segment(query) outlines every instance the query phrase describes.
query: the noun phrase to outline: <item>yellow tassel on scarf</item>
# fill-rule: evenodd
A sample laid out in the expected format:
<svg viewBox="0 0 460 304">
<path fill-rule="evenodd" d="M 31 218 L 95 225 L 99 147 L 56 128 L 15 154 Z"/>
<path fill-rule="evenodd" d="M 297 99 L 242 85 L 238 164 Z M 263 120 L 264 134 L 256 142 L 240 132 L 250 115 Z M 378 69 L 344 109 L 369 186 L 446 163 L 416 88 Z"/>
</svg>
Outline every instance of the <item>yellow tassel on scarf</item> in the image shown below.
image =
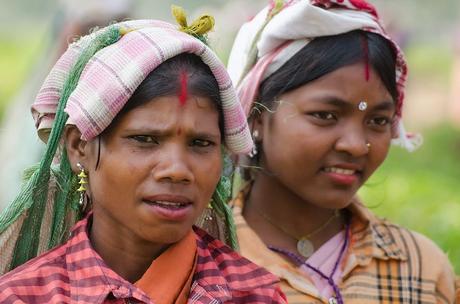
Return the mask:
<svg viewBox="0 0 460 304">
<path fill-rule="evenodd" d="M 173 16 L 174 16 L 177 22 L 180 26 L 180 30 L 188 34 L 192 35 L 196 37 L 201 37 L 205 35 L 213 29 L 215 22 L 214 18 L 209 15 L 203 15 L 194 21 L 189 26 L 187 23 L 185 10 L 181 7 L 174 5 L 171 6 Z"/>
</svg>

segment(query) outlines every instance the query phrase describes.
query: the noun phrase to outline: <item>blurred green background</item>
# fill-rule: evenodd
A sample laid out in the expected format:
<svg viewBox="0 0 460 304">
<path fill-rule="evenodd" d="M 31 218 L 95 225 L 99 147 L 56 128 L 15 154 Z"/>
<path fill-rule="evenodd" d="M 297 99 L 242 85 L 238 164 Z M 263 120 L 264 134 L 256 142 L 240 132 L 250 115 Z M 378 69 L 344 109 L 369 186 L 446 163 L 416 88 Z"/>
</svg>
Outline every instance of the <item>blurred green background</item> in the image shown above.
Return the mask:
<svg viewBox="0 0 460 304">
<path fill-rule="evenodd" d="M 429 236 L 449 255 L 457 273 L 460 273 L 460 0 L 431 1 L 425 0 L 378 0 L 372 2 L 378 7 L 388 29 L 398 39 L 405 51 L 409 63 L 410 73 L 406 96 L 405 115 L 406 128 L 424 134 L 425 143 L 421 149 L 412 154 L 393 146 L 386 162 L 360 191 L 364 200 L 377 214 Z M 30 79 L 32 74 L 46 59 L 53 41 L 51 37 L 59 30 L 60 7 L 64 1 L 48 0 L 21 0 L 11 1 L 1 0 L 0 23 L 0 117 L 4 117 L 5 110 Z M 185 7 L 193 18 L 204 12 L 214 14 L 217 23 L 215 31 L 211 36 L 211 42 L 220 56 L 226 61 L 232 40 L 239 25 L 261 8 L 265 1 L 220 1 L 216 0 L 198 1 L 163 1 L 139 0 L 132 2 L 132 17 L 172 19 L 169 13 L 171 2 Z M 111 0 L 101 0 L 107 5 L 111 5 Z M 32 101 L 35 92 L 28 97 Z"/>
</svg>

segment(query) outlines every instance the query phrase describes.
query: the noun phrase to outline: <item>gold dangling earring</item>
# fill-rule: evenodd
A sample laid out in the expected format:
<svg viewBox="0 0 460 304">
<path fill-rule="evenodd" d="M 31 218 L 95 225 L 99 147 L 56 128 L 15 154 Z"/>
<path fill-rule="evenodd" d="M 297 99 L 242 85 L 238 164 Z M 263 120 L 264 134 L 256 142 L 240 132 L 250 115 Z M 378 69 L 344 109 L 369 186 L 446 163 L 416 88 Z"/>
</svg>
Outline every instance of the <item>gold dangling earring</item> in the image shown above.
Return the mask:
<svg viewBox="0 0 460 304">
<path fill-rule="evenodd" d="M 212 205 L 212 204 L 213 203 L 209 202 L 207 207 L 206 208 L 204 220 L 208 221 L 212 221 L 213 219 L 213 210 L 214 212 Z"/>
<path fill-rule="evenodd" d="M 199 227 L 203 229 L 212 236 L 224 242 L 224 243 L 228 243 L 227 236 L 227 230 L 225 222 L 225 219 L 221 218 L 221 217 L 217 211 L 212 205 L 212 200 L 203 211 L 195 223 Z"/>
<path fill-rule="evenodd" d="M 80 197 L 79 204 L 82 208 L 83 210 L 86 208 L 85 203 L 85 198 L 87 187 L 86 187 L 88 183 L 87 178 L 88 177 L 83 166 L 79 161 L 76 166 L 80 169 L 80 173 L 77 175 L 79 179 L 79 183 L 80 187 L 76 190 L 79 192 L 80 192 Z"/>
</svg>

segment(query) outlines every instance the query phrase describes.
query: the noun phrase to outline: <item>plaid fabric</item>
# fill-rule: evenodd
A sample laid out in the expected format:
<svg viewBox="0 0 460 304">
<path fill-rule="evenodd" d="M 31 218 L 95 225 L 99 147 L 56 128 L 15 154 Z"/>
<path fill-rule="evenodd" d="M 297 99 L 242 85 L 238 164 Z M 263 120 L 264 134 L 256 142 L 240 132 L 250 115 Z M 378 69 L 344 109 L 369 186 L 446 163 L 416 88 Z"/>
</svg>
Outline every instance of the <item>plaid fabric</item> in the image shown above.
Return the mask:
<svg viewBox="0 0 460 304">
<path fill-rule="evenodd" d="M 234 153 L 248 153 L 252 147 L 252 142 L 245 116 L 237 98 L 229 76 L 224 66 L 210 48 L 194 37 L 178 30 L 177 27 L 165 22 L 153 20 L 135 20 L 112 25 L 127 33 L 122 36 L 119 41 L 99 51 L 93 56 L 84 69 L 77 86 L 70 96 L 65 110 L 69 115 L 69 123 L 75 124 L 81 132 L 83 140 L 91 140 L 105 129 L 129 99 L 136 89 L 149 73 L 166 60 L 182 53 L 192 53 L 200 56 L 204 63 L 208 65 L 218 82 L 223 109 L 225 142 L 230 151 Z M 32 107 L 32 113 L 41 138 L 45 140 L 51 127 L 59 100 L 61 96 L 64 82 L 83 50 L 94 41 L 98 34 L 107 29 L 103 29 L 90 35 L 84 37 L 70 46 L 53 68 L 42 86 Z"/>
<path fill-rule="evenodd" d="M 32 260 L 0 278 L 0 303 L 119 303 L 153 303 L 144 292 L 122 278 L 105 265 L 104 261 L 93 249 L 88 238 L 88 218 L 76 223 L 71 237 L 67 243 Z M 188 303 L 251 303 L 255 304 L 270 303 L 286 303 L 283 295 L 277 286 L 278 280 L 271 274 L 236 253 L 221 242 L 214 239 L 201 229 L 196 228 L 197 246 L 197 265 Z"/>
<path fill-rule="evenodd" d="M 349 208 L 353 215 L 351 243 L 342 264 L 342 276 L 339 286 L 346 304 L 401 303 L 454 303 L 454 276 L 453 271 L 445 254 L 431 241 L 425 237 L 384 220 L 379 219 L 360 203 L 355 202 Z M 282 290 L 291 304 L 310 303 L 328 303 L 329 299 L 321 297 L 319 291 L 306 274 L 277 254 L 269 250 L 247 224 L 241 213 L 243 204 L 241 197 L 233 202 L 235 219 L 240 246 L 241 254 L 280 277 Z"/>
</svg>

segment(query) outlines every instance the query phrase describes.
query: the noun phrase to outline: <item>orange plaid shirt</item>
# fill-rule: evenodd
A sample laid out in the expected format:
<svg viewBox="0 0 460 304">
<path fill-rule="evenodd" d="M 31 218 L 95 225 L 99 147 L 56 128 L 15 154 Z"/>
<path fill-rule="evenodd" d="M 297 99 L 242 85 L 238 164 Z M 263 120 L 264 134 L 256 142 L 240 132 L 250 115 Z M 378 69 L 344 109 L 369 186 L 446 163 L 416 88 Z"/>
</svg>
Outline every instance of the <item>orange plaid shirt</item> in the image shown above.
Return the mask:
<svg viewBox="0 0 460 304">
<path fill-rule="evenodd" d="M 424 236 L 406 229 L 382 219 L 378 218 L 360 203 L 354 201 L 349 208 L 352 213 L 351 229 L 352 233 L 351 241 L 345 257 L 341 266 L 343 271 L 339 287 L 346 304 L 399 303 L 455 303 L 454 273 L 446 255 L 430 240 Z M 257 264 L 264 267 L 276 275 L 281 279 L 281 288 L 291 304 L 310 303 L 328 303 L 329 299 L 322 297 L 315 286 L 306 274 L 277 254 L 268 249 L 262 241 L 248 225 L 242 215 L 243 195 L 232 201 L 240 248 L 240 253 Z"/>
</svg>

